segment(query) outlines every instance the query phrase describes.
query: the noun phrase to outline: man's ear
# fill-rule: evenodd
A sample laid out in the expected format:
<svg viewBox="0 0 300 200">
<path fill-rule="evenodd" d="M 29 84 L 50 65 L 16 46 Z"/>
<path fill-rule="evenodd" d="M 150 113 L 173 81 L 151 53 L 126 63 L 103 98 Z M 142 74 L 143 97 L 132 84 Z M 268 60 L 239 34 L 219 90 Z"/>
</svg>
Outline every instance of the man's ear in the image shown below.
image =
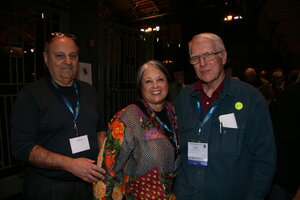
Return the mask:
<svg viewBox="0 0 300 200">
<path fill-rule="evenodd" d="M 227 61 L 227 51 L 225 50 L 221 53 L 222 55 L 222 64 L 225 65 Z"/>
<path fill-rule="evenodd" d="M 45 50 L 43 53 L 43 55 L 44 61 L 47 67 L 48 67 L 48 54 Z"/>
</svg>

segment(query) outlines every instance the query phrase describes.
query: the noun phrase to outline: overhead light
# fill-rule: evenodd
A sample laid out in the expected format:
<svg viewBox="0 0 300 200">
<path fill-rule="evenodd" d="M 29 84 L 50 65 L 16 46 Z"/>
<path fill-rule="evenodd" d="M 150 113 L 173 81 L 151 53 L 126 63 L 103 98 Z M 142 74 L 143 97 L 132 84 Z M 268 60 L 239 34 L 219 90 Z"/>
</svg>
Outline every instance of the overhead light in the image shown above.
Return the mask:
<svg viewBox="0 0 300 200">
<path fill-rule="evenodd" d="M 243 19 L 244 18 L 240 15 L 234 15 L 234 16 L 230 14 L 228 15 L 224 18 L 224 21 L 231 21 L 236 20 L 234 21 L 239 20 Z"/>
<path fill-rule="evenodd" d="M 234 16 L 234 20 L 242 19 L 242 16 Z"/>
<path fill-rule="evenodd" d="M 149 27 L 144 31 L 147 32 L 152 32 L 153 29 L 150 27 Z"/>
<path fill-rule="evenodd" d="M 233 17 L 232 15 L 228 15 L 226 18 L 228 19 L 225 21 L 232 21 Z"/>
<path fill-rule="evenodd" d="M 243 10 L 241 6 L 241 5 L 238 4 L 237 1 L 225 1 L 225 6 L 224 10 L 225 12 L 224 21 L 232 22 L 234 21 L 238 21 L 242 19 L 244 18 L 240 15 L 245 12 Z"/>
<path fill-rule="evenodd" d="M 160 31 L 160 26 L 152 26 L 154 27 L 149 26 L 148 27 L 144 27 L 139 30 L 142 32 L 156 32 Z"/>
<path fill-rule="evenodd" d="M 171 60 L 163 60 L 163 63 L 166 64 L 173 63 L 175 61 Z"/>
</svg>

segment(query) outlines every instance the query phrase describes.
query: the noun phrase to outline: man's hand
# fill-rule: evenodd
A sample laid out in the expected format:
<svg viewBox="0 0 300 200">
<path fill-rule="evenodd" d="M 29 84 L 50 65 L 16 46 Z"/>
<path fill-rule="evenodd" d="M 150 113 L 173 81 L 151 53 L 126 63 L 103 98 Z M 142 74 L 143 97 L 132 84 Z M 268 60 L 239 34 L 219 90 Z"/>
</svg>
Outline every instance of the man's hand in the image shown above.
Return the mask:
<svg viewBox="0 0 300 200">
<path fill-rule="evenodd" d="M 98 181 L 100 179 L 104 179 L 104 176 L 105 170 L 95 164 L 95 161 L 85 158 L 73 158 L 58 154 L 50 151 L 38 145 L 36 145 L 32 150 L 29 157 L 28 162 L 36 166 L 47 169 L 55 169 L 64 170 L 69 172 L 85 181 L 90 183 Z"/>
<path fill-rule="evenodd" d="M 87 182 L 91 183 L 96 182 L 101 179 L 102 181 L 104 178 L 103 174 L 106 172 L 102 168 L 96 165 L 94 160 L 92 160 L 85 158 L 75 158 L 77 159 L 72 159 L 70 163 L 67 164 L 66 170 L 70 172 L 74 175 L 78 177 Z"/>
</svg>

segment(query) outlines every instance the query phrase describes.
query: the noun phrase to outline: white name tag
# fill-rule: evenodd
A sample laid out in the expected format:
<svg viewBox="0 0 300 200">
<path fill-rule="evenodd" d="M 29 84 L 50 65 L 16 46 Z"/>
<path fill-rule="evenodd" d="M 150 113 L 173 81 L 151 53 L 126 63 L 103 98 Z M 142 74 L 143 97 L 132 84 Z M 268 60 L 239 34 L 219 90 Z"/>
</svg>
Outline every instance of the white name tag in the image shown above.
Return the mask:
<svg viewBox="0 0 300 200">
<path fill-rule="evenodd" d="M 232 128 L 236 129 L 238 128 L 236 120 L 235 115 L 234 113 L 230 113 L 230 114 L 221 115 L 220 114 L 219 119 L 221 126 L 222 126 L 226 128 Z"/>
<path fill-rule="evenodd" d="M 71 138 L 69 139 L 71 147 L 72 152 L 73 154 L 88 150 L 90 149 L 90 147 L 87 135 L 83 135 L 85 136 L 74 137 L 76 138 Z"/>
<path fill-rule="evenodd" d="M 208 143 L 202 143 L 192 142 L 188 142 L 188 163 L 194 165 L 200 165 L 207 166 L 208 162 Z"/>
</svg>

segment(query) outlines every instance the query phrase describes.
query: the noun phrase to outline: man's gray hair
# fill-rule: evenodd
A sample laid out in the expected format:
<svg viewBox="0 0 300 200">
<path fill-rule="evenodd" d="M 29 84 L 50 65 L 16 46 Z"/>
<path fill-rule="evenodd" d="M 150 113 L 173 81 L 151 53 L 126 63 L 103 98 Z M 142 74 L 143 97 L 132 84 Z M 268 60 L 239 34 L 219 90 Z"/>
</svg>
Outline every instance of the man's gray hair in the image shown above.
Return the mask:
<svg viewBox="0 0 300 200">
<path fill-rule="evenodd" d="M 192 40 L 188 43 L 189 47 L 189 53 L 191 56 L 191 44 L 193 40 L 196 40 L 202 38 L 209 39 L 214 41 L 216 46 L 218 49 L 218 51 L 226 50 L 225 47 L 225 46 L 221 38 L 217 35 L 212 33 L 206 32 L 204 33 L 203 33 L 193 36 Z"/>
</svg>

